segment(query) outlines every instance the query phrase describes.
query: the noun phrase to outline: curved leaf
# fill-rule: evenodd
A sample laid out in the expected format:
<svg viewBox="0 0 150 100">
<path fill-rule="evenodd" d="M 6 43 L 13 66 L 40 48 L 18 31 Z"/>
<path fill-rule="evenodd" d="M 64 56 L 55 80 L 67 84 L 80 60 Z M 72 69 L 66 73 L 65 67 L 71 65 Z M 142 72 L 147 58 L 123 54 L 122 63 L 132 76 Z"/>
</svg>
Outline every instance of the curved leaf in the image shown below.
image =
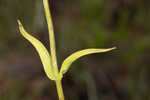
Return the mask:
<svg viewBox="0 0 150 100">
<path fill-rule="evenodd" d="M 79 51 L 76 52 L 71 55 L 65 59 L 63 63 L 62 64 L 60 72 L 61 77 L 64 73 L 66 73 L 67 72 L 70 67 L 70 66 L 74 61 L 83 56 L 95 53 L 99 53 L 106 52 L 117 48 L 115 47 L 107 49 L 87 49 Z"/>
<path fill-rule="evenodd" d="M 41 59 L 41 61 L 44 67 L 44 69 L 47 75 L 51 80 L 55 80 L 55 78 L 53 72 L 53 68 L 51 63 L 51 59 L 49 54 L 47 50 L 41 42 L 26 32 L 23 26 L 19 20 L 18 19 L 19 29 L 21 33 L 24 37 L 25 38 L 34 46 L 38 53 Z"/>
</svg>

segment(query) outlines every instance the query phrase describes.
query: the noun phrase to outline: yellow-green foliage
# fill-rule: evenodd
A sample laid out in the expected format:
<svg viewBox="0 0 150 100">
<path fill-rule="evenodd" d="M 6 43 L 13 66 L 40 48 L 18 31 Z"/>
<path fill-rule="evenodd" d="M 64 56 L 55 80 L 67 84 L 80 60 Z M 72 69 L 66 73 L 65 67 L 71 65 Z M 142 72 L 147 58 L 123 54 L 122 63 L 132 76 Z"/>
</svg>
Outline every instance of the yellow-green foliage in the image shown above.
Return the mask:
<svg viewBox="0 0 150 100">
<path fill-rule="evenodd" d="M 69 69 L 71 64 L 76 60 L 81 57 L 89 54 L 98 53 L 107 52 L 111 50 L 115 49 L 115 46 L 114 48 L 104 49 L 97 49 L 91 48 L 93 49 L 87 49 L 79 51 L 76 52 L 71 55 L 67 58 L 66 58 L 62 64 L 60 71 L 58 71 L 56 55 L 55 44 L 54 34 L 52 21 L 50 12 L 48 2 L 47 0 L 43 0 L 43 3 L 46 17 L 49 31 L 50 46 L 51 50 L 51 57 L 49 53 L 42 43 L 38 40 L 25 31 L 25 30 L 22 25 L 20 21 L 18 19 L 19 29 L 20 31 L 24 38 L 25 38 L 34 46 L 38 53 L 40 57 L 46 74 L 51 80 L 55 80 L 58 92 L 59 100 L 64 100 L 64 98 L 61 83 L 61 79 L 63 78 L 63 74 L 65 74 L 68 70 Z"/>
</svg>

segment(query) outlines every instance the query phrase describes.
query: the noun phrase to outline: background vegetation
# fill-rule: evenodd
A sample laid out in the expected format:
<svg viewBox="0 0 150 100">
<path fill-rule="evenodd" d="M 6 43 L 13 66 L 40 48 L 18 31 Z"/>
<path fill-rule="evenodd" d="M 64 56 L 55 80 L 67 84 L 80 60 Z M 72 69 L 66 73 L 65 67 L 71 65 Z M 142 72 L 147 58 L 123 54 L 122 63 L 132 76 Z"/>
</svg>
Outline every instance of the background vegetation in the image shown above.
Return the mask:
<svg viewBox="0 0 150 100">
<path fill-rule="evenodd" d="M 86 48 L 105 48 L 115 46 L 119 49 L 107 53 L 90 55 L 82 58 L 73 64 L 70 71 L 65 76 L 63 80 L 63 84 L 66 100 L 150 100 L 150 69 L 149 65 L 150 53 L 150 0 L 50 0 L 50 2 L 55 30 L 55 34 L 57 47 L 57 55 L 59 58 L 59 66 L 64 58 L 65 58 L 75 51 Z M 39 39 L 49 48 L 48 37 L 48 33 L 42 2 L 42 0 L 0 0 L 0 100 L 57 100 L 57 95 L 54 83 L 48 79 L 44 72 L 40 59 L 33 46 L 20 35 L 17 24 L 17 20 L 19 17 L 27 30 Z"/>
</svg>

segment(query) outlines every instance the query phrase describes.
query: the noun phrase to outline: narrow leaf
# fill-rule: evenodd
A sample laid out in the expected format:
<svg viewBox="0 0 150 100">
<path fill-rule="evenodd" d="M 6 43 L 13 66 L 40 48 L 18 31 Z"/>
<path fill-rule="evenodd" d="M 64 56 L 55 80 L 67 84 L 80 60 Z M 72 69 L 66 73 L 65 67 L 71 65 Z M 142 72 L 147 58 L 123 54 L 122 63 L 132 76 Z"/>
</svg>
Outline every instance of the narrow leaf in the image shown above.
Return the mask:
<svg viewBox="0 0 150 100">
<path fill-rule="evenodd" d="M 62 64 L 60 72 L 60 76 L 61 76 L 65 73 L 67 72 L 70 67 L 70 66 L 74 61 L 83 56 L 95 53 L 98 53 L 107 52 L 111 50 L 116 49 L 116 47 L 112 47 L 114 48 L 104 49 L 87 49 L 79 51 L 76 52 L 71 55 L 65 59 L 63 63 Z"/>
<path fill-rule="evenodd" d="M 53 68 L 51 63 L 51 59 L 49 54 L 47 50 L 41 42 L 35 38 L 25 31 L 24 27 L 23 26 L 19 20 L 18 21 L 19 29 L 21 33 L 24 37 L 25 38 L 34 46 L 38 53 L 41 59 L 41 61 L 44 67 L 44 69 L 47 75 L 51 80 L 55 80 L 55 78 L 53 72 Z"/>
</svg>

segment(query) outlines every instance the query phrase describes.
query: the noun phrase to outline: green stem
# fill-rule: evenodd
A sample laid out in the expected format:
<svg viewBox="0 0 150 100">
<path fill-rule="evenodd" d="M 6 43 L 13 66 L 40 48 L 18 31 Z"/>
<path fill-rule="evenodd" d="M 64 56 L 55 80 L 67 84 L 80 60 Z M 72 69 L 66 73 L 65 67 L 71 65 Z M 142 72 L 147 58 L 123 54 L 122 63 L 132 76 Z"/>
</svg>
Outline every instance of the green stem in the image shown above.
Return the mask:
<svg viewBox="0 0 150 100">
<path fill-rule="evenodd" d="M 48 26 L 49 36 L 50 46 L 52 59 L 52 63 L 54 68 L 55 77 L 59 76 L 58 75 L 58 73 L 57 60 L 56 53 L 55 40 L 53 26 L 51 15 L 48 3 L 48 0 L 43 0 L 44 7 L 45 11 L 46 18 Z"/>
<path fill-rule="evenodd" d="M 64 97 L 64 95 L 62 87 L 61 79 L 59 79 L 59 75 L 58 72 L 59 74 L 58 70 L 57 61 L 56 53 L 55 40 L 53 26 L 51 15 L 48 3 L 48 0 L 43 0 L 44 8 L 47 22 L 48 26 L 49 36 L 50 46 L 52 59 L 53 69 L 54 67 L 54 72 L 56 80 L 55 79 L 57 91 L 59 99 L 60 100 L 65 100 Z"/>
<path fill-rule="evenodd" d="M 59 100 L 65 100 L 64 97 L 64 95 L 62 85 L 61 80 L 57 80 L 59 81 L 56 81 L 57 92 L 58 94 Z"/>
</svg>

